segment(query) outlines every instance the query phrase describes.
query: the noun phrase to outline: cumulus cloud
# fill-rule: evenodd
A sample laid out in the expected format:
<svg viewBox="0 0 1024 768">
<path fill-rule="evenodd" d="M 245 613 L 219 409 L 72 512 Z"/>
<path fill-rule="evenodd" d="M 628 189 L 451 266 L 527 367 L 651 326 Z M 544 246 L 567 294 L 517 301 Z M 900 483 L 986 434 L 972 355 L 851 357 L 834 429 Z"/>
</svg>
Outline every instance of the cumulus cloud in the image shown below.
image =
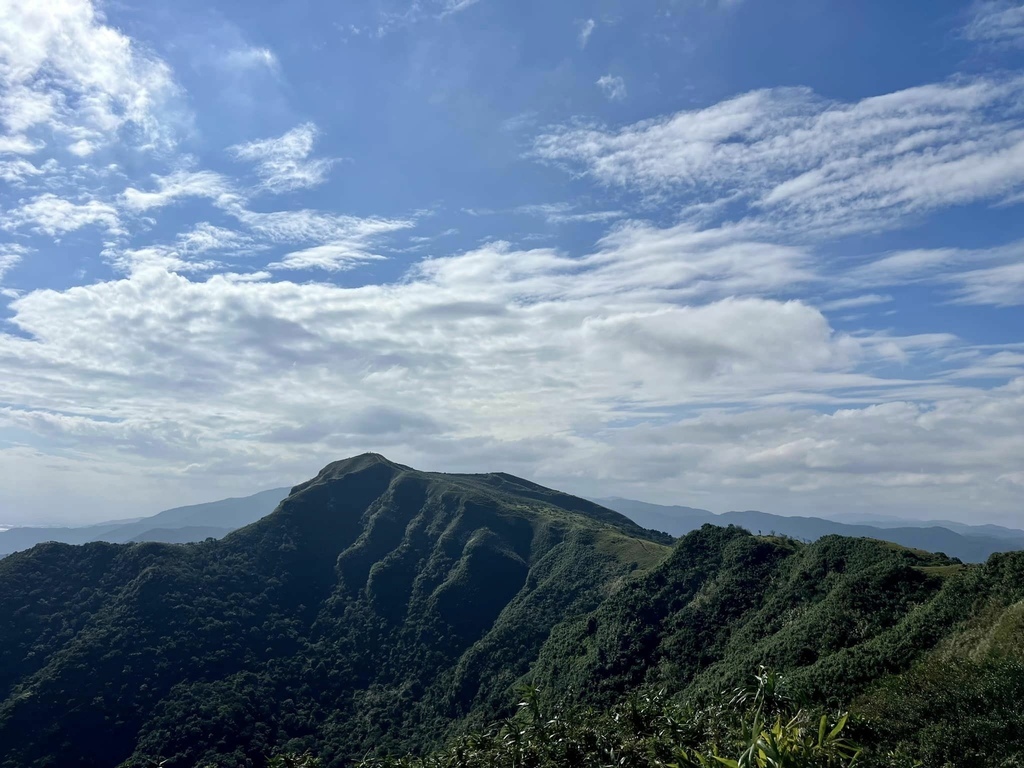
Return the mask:
<svg viewBox="0 0 1024 768">
<path fill-rule="evenodd" d="M 798 249 L 766 252 L 730 230 L 713 234 L 635 225 L 603 240 L 592 255 L 576 259 L 550 249 L 520 250 L 499 244 L 420 262 L 398 283 L 347 288 L 323 283 L 268 282 L 264 276 L 194 278 L 168 273 L 168 251 L 134 252 L 130 277 L 81 287 L 28 293 L 11 304 L 17 335 L 0 335 L 0 367 L 11 372 L 4 387 L 19 413 L 0 413 L 0 422 L 70 446 L 87 443 L 94 458 L 122 467 L 157 458 L 163 473 L 186 472 L 212 477 L 229 471 L 251 477 L 271 465 L 300 475 L 321 459 L 366 448 L 367 440 L 404 460 L 479 470 L 489 461 L 558 483 L 612 465 L 647 482 L 647 496 L 683 481 L 707 491 L 752 493 L 774 483 L 820 495 L 877 465 L 886 467 L 871 486 L 892 488 L 977 487 L 995 472 L 1010 473 L 1016 432 L 985 443 L 979 436 L 1021 408 L 1022 386 L 990 394 L 951 384 L 888 379 L 869 372 L 875 361 L 932 352 L 956 339 L 858 337 L 836 333 L 821 312 L 803 302 L 769 297 L 788 271 L 807 269 L 808 255 Z M 906 444 L 933 446 L 913 459 L 871 461 L 858 454 L 857 440 L 882 440 L 884 424 L 894 420 Z M 367 418 L 341 418 L 397 408 L 426 419 L 389 414 L 389 429 L 367 436 Z M 603 461 L 619 451 L 632 452 L 628 463 Z M 947 457 L 934 446 L 955 441 Z M 762 265 L 749 271 L 753 253 Z M 681 416 L 698 407 L 704 416 Z M 675 470 L 663 472 L 670 454 Z M 619 474 L 593 482 L 621 481 Z"/>
<path fill-rule="evenodd" d="M 652 404 L 749 396 L 752 390 L 769 391 L 782 380 L 803 389 L 818 371 L 840 376 L 858 354 L 856 341 L 834 336 L 820 313 L 804 304 L 760 299 L 725 299 L 705 305 L 679 306 L 643 291 L 602 288 L 601 281 L 567 298 L 566 275 L 577 285 L 591 280 L 591 270 L 574 270 L 570 260 L 554 252 L 488 247 L 470 253 L 425 261 L 403 284 L 349 289 L 323 284 L 239 283 L 216 277 L 197 283 L 159 269 L 137 269 L 130 279 L 56 292 L 38 291 L 14 302 L 15 324 L 32 342 L 5 337 L 2 351 L 42 360 L 57 354 L 82 377 L 87 391 L 121 412 L 114 402 L 144 381 L 151 382 L 128 400 L 174 399 L 183 377 L 203 373 L 186 386 L 206 391 L 212 401 L 237 395 L 256 410 L 244 413 L 231 408 L 242 421 L 264 422 L 280 406 L 296 417 L 344 390 L 351 393 L 353 402 L 416 403 L 418 413 L 432 413 L 450 425 L 497 437 L 570 428 L 575 415 L 602 420 L 616 416 L 616 401 Z M 12 385 L 25 400 L 54 408 L 64 384 L 49 379 L 45 365 L 28 366 Z M 197 429 L 210 413 L 187 399 L 190 403 L 167 407 Z M 174 352 L 151 335 L 175 327 Z M 133 380 L 110 388 L 111 376 L 131 370 Z M 288 382 L 307 381 L 301 396 Z M 608 359 L 634 362 L 623 366 L 607 366 Z M 274 384 L 267 377 L 274 371 L 285 379 Z M 72 329 L 63 325 L 72 314 L 77 318 Z M 266 388 L 287 387 L 271 395 Z"/>
<path fill-rule="evenodd" d="M 0 14 L 5 21 L 0 27 L 0 119 L 10 130 L 19 133 L 41 126 L 51 131 L 98 143 L 114 141 L 129 129 L 146 144 L 173 142 L 172 130 L 177 122 L 174 106 L 179 94 L 168 66 L 108 24 L 89 0 L 71 0 L 54 4 L 2 0 Z"/>
<path fill-rule="evenodd" d="M 230 149 L 236 158 L 255 163 L 257 173 L 262 179 L 264 188 L 276 194 L 315 186 L 325 182 L 329 170 L 335 161 L 328 158 L 309 159 L 318 131 L 312 123 L 304 123 L 277 138 L 258 140 L 234 146 Z"/>
<path fill-rule="evenodd" d="M 1024 182 L 1024 113 L 1020 110 L 1024 80 L 1019 78 L 982 78 L 927 85 L 848 103 L 828 102 L 805 88 L 781 88 L 750 92 L 708 107 L 617 128 L 567 126 L 540 136 L 535 145 L 534 156 L 588 175 L 606 185 L 635 188 L 646 194 L 707 204 L 708 199 L 747 203 L 749 214 L 786 231 L 839 233 L 895 226 L 914 214 L 971 201 L 1004 199 Z"/>
</svg>

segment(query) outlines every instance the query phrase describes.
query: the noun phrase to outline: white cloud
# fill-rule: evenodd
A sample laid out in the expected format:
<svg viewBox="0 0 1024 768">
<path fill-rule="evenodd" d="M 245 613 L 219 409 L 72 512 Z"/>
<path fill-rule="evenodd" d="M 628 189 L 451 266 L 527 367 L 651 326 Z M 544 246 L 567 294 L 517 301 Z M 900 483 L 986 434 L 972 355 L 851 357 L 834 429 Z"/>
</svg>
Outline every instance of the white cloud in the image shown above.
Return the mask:
<svg viewBox="0 0 1024 768">
<path fill-rule="evenodd" d="M 599 466 L 607 475 L 601 484 L 633 495 L 682 504 L 711 496 L 718 511 L 753 508 L 789 514 L 815 514 L 886 510 L 910 517 L 963 519 L 963 509 L 970 509 L 974 521 L 994 519 L 1013 524 L 1019 490 L 1000 480 L 1015 471 L 1012 457 L 1024 450 L 1024 438 L 1014 426 L 1024 415 L 1024 379 L 1017 379 L 1006 386 L 988 391 L 970 390 L 933 404 L 899 401 L 857 408 L 845 408 L 823 413 L 807 409 L 779 408 L 740 412 L 710 411 L 666 425 L 646 424 L 610 433 L 606 443 L 581 460 L 569 455 L 550 471 L 566 474 L 582 470 L 582 463 Z"/>
<path fill-rule="evenodd" d="M 588 260 L 596 269 L 589 283 L 611 293 L 618 287 L 650 290 L 656 294 L 688 298 L 791 294 L 798 286 L 819 280 L 813 255 L 808 248 L 780 245 L 754 239 L 740 227 L 700 230 L 685 223 L 664 229 L 636 222 L 616 228 L 599 242 L 600 250 Z"/>
<path fill-rule="evenodd" d="M 165 176 L 153 175 L 153 180 L 156 186 L 156 191 L 142 191 L 130 186 L 121 194 L 122 202 L 128 209 L 140 212 L 169 205 L 177 200 L 188 197 L 201 197 L 215 200 L 231 198 L 231 184 L 223 175 L 210 171 L 191 171 L 179 170 Z"/>
<path fill-rule="evenodd" d="M 267 212 L 255 212 L 238 205 L 229 205 L 226 209 L 256 237 L 273 243 L 291 243 L 356 241 L 366 243 L 373 238 L 395 231 L 412 227 L 415 222 L 411 219 L 362 218 L 303 209 Z"/>
<path fill-rule="evenodd" d="M 372 219 L 361 219 L 345 217 L 338 217 L 333 220 L 334 231 L 330 241 L 312 247 L 288 253 L 282 260 L 268 265 L 268 269 L 296 270 L 301 269 L 322 269 L 328 271 L 342 271 L 350 269 L 359 264 L 385 258 L 369 249 L 383 236 L 411 226 L 411 222 L 404 220 Z"/>
<path fill-rule="evenodd" d="M 982 269 L 971 270 L 952 276 L 951 280 L 959 284 L 956 290 L 956 300 L 960 303 L 977 305 L 1012 306 L 1024 306 L 1024 261 Z"/>
<path fill-rule="evenodd" d="M 191 259 L 180 250 L 171 246 L 152 245 L 139 248 L 117 249 L 109 249 L 104 253 L 108 261 L 118 271 L 128 274 L 147 271 L 154 268 L 175 273 L 200 273 L 218 269 L 222 266 L 216 261 Z"/>
<path fill-rule="evenodd" d="M 596 27 L 596 23 L 594 19 L 590 18 L 581 23 L 577 41 L 580 48 L 581 49 L 585 48 L 592 34 Z"/>
<path fill-rule="evenodd" d="M 1010 491 L 990 491 L 994 476 L 1012 474 L 1020 433 L 1004 428 L 1024 405 L 1024 383 L 988 392 L 948 381 L 883 378 L 872 373 L 875 364 L 955 352 L 961 344 L 949 335 L 898 336 L 837 334 L 822 313 L 807 303 L 777 298 L 798 283 L 819 281 L 809 249 L 756 241 L 744 227 L 704 230 L 682 225 L 663 229 L 636 222 L 616 228 L 590 254 L 575 258 L 551 249 L 518 250 L 501 243 L 417 263 L 396 283 L 349 288 L 323 283 L 271 282 L 266 271 L 191 279 L 176 273 L 217 268 L 176 246 L 147 246 L 118 253 L 128 278 L 58 291 L 33 291 L 10 305 L 19 335 L 0 335 L 0 367 L 9 372 L 4 389 L 20 413 L 0 413 L 0 428 L 31 435 L 29 444 L 76 456 L 75 446 L 90 446 L 80 472 L 160 468 L 155 478 L 187 472 L 201 487 L 216 487 L 226 476 L 257 484 L 271 465 L 292 483 L 327 459 L 372 447 L 410 463 L 449 469 L 507 468 L 561 485 L 596 473 L 595 484 L 650 497 L 686 487 L 722 500 L 779 499 L 785 491 L 795 506 L 819 503 L 865 477 L 859 503 L 905 502 L 913 509 L 985 492 L 994 515 Z M 290 255 L 295 268 L 337 269 L 372 256 L 370 242 L 411 222 L 348 219 L 307 211 L 262 214 L 234 209 L 248 233 L 287 242 L 333 233 Z M 987 368 L 1006 379 L 1018 370 L 1012 359 L 994 350 L 985 358 L 965 356 L 963 370 Z M 232 233 L 204 224 L 178 240 L 216 245 Z M 1 454 L 11 468 L 38 459 Z"/>
<path fill-rule="evenodd" d="M 562 484 L 585 473 L 649 495 L 687 486 L 728 499 L 787 487 L 797 504 L 822 499 L 871 472 L 866 488 L 909 489 L 924 507 L 952 488 L 955 499 L 1014 469 L 1019 430 L 1006 430 L 1024 404 L 1024 386 L 997 392 L 872 377 L 862 367 L 890 355 L 886 343 L 910 357 L 955 339 L 860 339 L 835 333 L 821 313 L 803 302 L 728 296 L 758 280 L 770 286 L 806 258 L 784 249 L 749 275 L 751 247 L 732 233 L 662 232 L 635 226 L 609 239 L 591 256 L 578 260 L 547 249 L 523 251 L 497 245 L 421 262 L 398 283 L 350 288 L 314 283 L 267 282 L 265 274 L 216 276 L 200 283 L 169 272 L 168 251 L 133 252 L 130 278 L 60 291 L 34 291 L 11 303 L 20 336 L 0 335 L 0 367 L 9 372 L 4 390 L 21 412 L 0 414 L 0 429 L 20 429 L 51 445 L 89 445 L 90 460 L 116 471 L 159 465 L 159 477 L 188 470 L 202 485 L 231 475 L 252 482 L 272 465 L 291 483 L 324 459 L 373 446 L 410 463 L 473 469 L 501 466 Z M 935 405 L 904 402 L 913 391 L 933 393 Z M 859 446 L 884 445 L 877 460 Z M 400 402 L 403 411 L 380 416 Z"/>
<path fill-rule="evenodd" d="M 1017 46 L 1024 45 L 1024 4 L 1007 0 L 993 0 L 993 1 L 977 3 L 974 7 L 973 17 L 964 30 L 965 36 L 970 40 L 992 44 Z"/>
<path fill-rule="evenodd" d="M 260 140 L 234 146 L 230 150 L 237 159 L 255 162 L 258 175 L 263 179 L 263 187 L 272 192 L 279 193 L 316 186 L 325 181 L 329 170 L 335 161 L 327 158 L 309 159 L 318 131 L 312 123 L 305 123 L 277 138 Z"/>
<path fill-rule="evenodd" d="M 86 157 L 92 154 L 96 149 L 96 144 L 86 139 L 81 139 L 68 146 L 68 151 L 79 157 Z"/>
<path fill-rule="evenodd" d="M 17 159 L 15 160 L 0 160 L 0 179 L 10 184 L 18 186 L 22 185 L 27 179 L 41 175 L 44 173 L 43 169 L 23 159 Z"/>
<path fill-rule="evenodd" d="M 235 250 L 243 247 L 251 251 L 258 247 L 249 237 L 233 230 L 213 225 L 208 222 L 203 222 L 196 225 L 189 231 L 178 236 L 178 248 L 185 253 L 201 253 L 217 250 Z"/>
<path fill-rule="evenodd" d="M 626 98 L 627 94 L 626 84 L 622 77 L 605 74 L 596 81 L 596 85 L 601 89 L 609 100 L 616 101 L 620 101 Z"/>
<path fill-rule="evenodd" d="M 829 301 L 822 304 L 821 308 L 828 311 L 846 310 L 851 309 L 868 307 L 893 301 L 893 297 L 889 295 L 875 294 L 863 294 L 861 295 L 846 297 Z"/>
<path fill-rule="evenodd" d="M 222 397 L 241 397 L 230 410 L 251 431 L 278 407 L 297 416 L 347 390 L 356 404 L 410 402 L 457 428 L 501 438 L 569 428 L 576 417 L 607 419 L 618 410 L 613 401 L 658 403 L 748 396 L 752 388 L 768 391 L 782 378 L 811 380 L 816 370 L 841 370 L 854 352 L 847 340 L 833 338 L 822 315 L 806 305 L 758 299 L 729 299 L 703 306 L 676 306 L 640 291 L 594 285 L 554 304 L 552 299 L 565 294 L 569 261 L 552 252 L 486 248 L 459 256 L 427 261 L 404 284 L 353 289 L 285 283 L 237 283 L 215 278 L 200 284 L 156 270 L 137 268 L 131 279 L 56 292 L 35 292 L 15 302 L 15 323 L 35 340 L 5 339 L 0 355 L 21 354 L 39 364 L 23 366 L 10 391 L 27 402 L 52 409 L 62 384 L 50 380 L 43 359 L 57 355 L 81 380 L 83 398 L 99 398 L 114 417 L 167 400 L 166 419 L 181 419 L 183 429 L 209 431 L 198 423 Z M 210 401 L 202 406 L 175 391 L 182 378 L 203 371 L 195 385 L 209 390 Z M 110 374 L 131 369 L 136 394 L 119 407 L 115 402 L 130 390 L 110 389 Z M 151 337 L 169 327 L 176 328 L 173 350 Z M 302 398 L 290 394 L 292 379 L 304 381 Z M 282 390 L 267 375 L 280 367 Z M 574 284 L 588 282 L 589 271 L 574 274 Z M 630 361 L 631 365 L 607 366 L 608 359 Z M 64 327 L 70 312 L 77 318 L 73 328 Z"/>
<path fill-rule="evenodd" d="M 276 72 L 280 66 L 277 56 L 268 48 L 247 46 L 233 49 L 224 54 L 223 62 L 229 68 L 239 70 L 266 69 Z"/>
<path fill-rule="evenodd" d="M 591 211 L 579 210 L 576 205 L 568 203 L 549 203 L 547 204 L 535 204 L 519 206 L 515 209 L 515 213 L 541 217 L 551 224 L 561 224 L 607 222 L 625 218 L 626 214 L 622 211 L 616 210 Z"/>
<path fill-rule="evenodd" d="M 89 0 L 67 0 L 58 3 L 24 2 L 1 0 L 0 13 L 5 22 L 0 25 L 0 118 L 12 131 L 21 132 L 42 124 L 50 130 L 98 143 L 116 140 L 128 126 L 142 137 L 143 143 L 169 143 L 180 117 L 173 106 L 179 95 L 168 66 L 108 24 Z"/>
<path fill-rule="evenodd" d="M 480 0 L 443 0 L 443 9 L 440 16 L 445 16 L 461 12 L 476 4 Z"/>
<path fill-rule="evenodd" d="M 917 283 L 927 283 L 950 288 L 952 300 L 966 304 L 1002 306 L 1024 305 L 1024 240 L 1017 240 L 998 247 L 986 249 L 919 249 L 895 252 L 850 270 L 838 279 L 844 284 L 854 286 L 878 286 Z"/>
<path fill-rule="evenodd" d="M 954 248 L 941 249 L 916 249 L 892 253 L 856 268 L 850 273 L 849 278 L 854 282 L 865 285 L 893 285 L 943 273 L 947 267 L 963 260 L 965 252 Z"/>
<path fill-rule="evenodd" d="M 0 285 L 5 276 L 12 268 L 16 266 L 29 251 L 25 246 L 10 243 L 0 245 Z"/>
<path fill-rule="evenodd" d="M 983 379 L 1004 381 L 1024 377 L 1024 353 L 1007 348 L 992 353 L 984 349 L 966 350 L 953 358 L 959 363 L 966 361 L 967 364 L 948 373 L 949 379 Z M 1020 349 L 1024 349 L 1024 345 L 1010 345 Z"/>
<path fill-rule="evenodd" d="M 0 227 L 8 231 L 27 227 L 51 236 L 56 236 L 91 225 L 101 226 L 111 233 L 121 233 L 121 228 L 117 210 L 109 204 L 96 200 L 90 200 L 84 203 L 77 203 L 50 193 L 45 193 L 18 207 L 0 214 Z"/>
<path fill-rule="evenodd" d="M 788 231 L 838 233 L 896 226 L 916 213 L 979 200 L 1001 200 L 1024 184 L 1024 78 L 988 78 L 922 86 L 852 103 L 827 102 L 806 89 L 784 88 L 752 92 L 710 106 L 628 126 L 618 130 L 569 126 L 544 135 L 535 142 L 535 156 L 586 174 L 605 184 L 635 188 L 652 195 L 678 195 L 682 201 L 705 204 L 715 199 L 747 202 L 749 215 Z"/>
<path fill-rule="evenodd" d="M 322 269 L 328 271 L 343 271 L 368 261 L 384 259 L 384 257 L 370 252 L 346 242 L 332 242 L 289 253 L 281 261 L 268 264 L 269 269 L 295 270 L 308 269 Z"/>
<path fill-rule="evenodd" d="M 24 135 L 17 134 L 13 135 L 0 136 L 0 154 L 33 154 L 45 146 L 43 142 L 31 140 Z"/>
<path fill-rule="evenodd" d="M 3 87 L 0 97 L 0 119 L 8 129 L 17 132 L 22 132 L 41 123 L 46 123 L 56 114 L 59 100 L 58 95 L 52 92 L 40 92 L 24 86 L 13 83 L 4 78 Z"/>
</svg>

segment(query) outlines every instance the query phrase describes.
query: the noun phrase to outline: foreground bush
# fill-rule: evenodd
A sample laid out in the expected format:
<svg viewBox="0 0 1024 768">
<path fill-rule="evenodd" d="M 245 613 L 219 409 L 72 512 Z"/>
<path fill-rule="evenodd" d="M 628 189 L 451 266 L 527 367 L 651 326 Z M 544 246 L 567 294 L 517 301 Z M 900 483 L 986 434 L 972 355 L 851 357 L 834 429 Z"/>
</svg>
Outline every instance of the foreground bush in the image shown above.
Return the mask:
<svg viewBox="0 0 1024 768">
<path fill-rule="evenodd" d="M 546 705 L 537 689 L 525 689 L 516 715 L 497 727 L 463 736 L 448 748 L 427 757 L 379 758 L 364 762 L 360 768 L 536 768 L 742 768 L 849 768 L 854 765 L 907 768 L 917 764 L 899 755 L 867 756 L 844 736 L 849 714 L 816 712 L 801 706 L 788 694 L 784 678 L 761 669 L 750 689 L 740 690 L 717 706 L 695 709 L 674 702 L 661 693 L 635 693 L 609 711 Z"/>
</svg>

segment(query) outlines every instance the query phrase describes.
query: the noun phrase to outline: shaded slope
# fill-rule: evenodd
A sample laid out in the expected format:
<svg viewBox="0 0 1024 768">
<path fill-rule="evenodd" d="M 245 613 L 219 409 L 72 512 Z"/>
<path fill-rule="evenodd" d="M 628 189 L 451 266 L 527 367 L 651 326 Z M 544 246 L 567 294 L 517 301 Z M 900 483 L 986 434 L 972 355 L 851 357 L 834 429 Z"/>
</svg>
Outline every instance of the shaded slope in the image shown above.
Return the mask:
<svg viewBox="0 0 1024 768">
<path fill-rule="evenodd" d="M 660 561 L 667 549 L 615 512 L 508 477 L 423 474 L 373 454 L 330 465 L 294 491 L 272 514 L 220 540 L 186 546 L 89 544 L 80 549 L 51 543 L 0 562 L 0 641 L 6 660 L 0 684 L 0 765 L 110 766 L 136 755 L 171 756 L 170 765 L 239 765 L 287 742 L 316 745 L 335 758 L 361 754 L 370 747 L 435 745 L 454 719 L 508 702 L 507 686 L 524 674 L 555 623 L 596 607 L 617 580 Z"/>
</svg>

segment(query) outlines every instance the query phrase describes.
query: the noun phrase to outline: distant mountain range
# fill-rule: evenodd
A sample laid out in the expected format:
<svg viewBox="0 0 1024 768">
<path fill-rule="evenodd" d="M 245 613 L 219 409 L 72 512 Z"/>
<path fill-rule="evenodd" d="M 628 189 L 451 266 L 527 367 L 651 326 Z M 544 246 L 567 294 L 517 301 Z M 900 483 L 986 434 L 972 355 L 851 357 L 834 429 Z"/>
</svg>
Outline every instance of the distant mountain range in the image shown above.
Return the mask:
<svg viewBox="0 0 1024 768">
<path fill-rule="evenodd" d="M 844 521 L 830 518 L 786 516 L 754 511 L 735 511 L 718 514 L 704 509 L 673 505 L 661 505 L 617 497 L 591 499 L 596 503 L 626 516 L 645 528 L 664 532 L 678 538 L 708 523 L 719 526 L 736 525 L 755 533 L 778 533 L 809 542 L 831 534 L 877 539 L 931 552 L 941 552 L 966 562 L 983 562 L 995 552 L 1024 550 L 1024 530 L 986 524 L 976 526 L 945 520 L 917 521 L 885 516 L 865 516 Z M 174 508 L 148 517 L 112 521 L 81 527 L 17 527 L 0 531 L 0 557 L 49 541 L 74 544 L 102 541 L 113 543 L 148 542 L 187 543 L 222 537 L 269 514 L 289 494 L 290 488 L 276 488 L 248 496 Z"/>
<path fill-rule="evenodd" d="M 973 526 L 947 521 L 913 521 L 879 517 L 872 525 L 846 523 L 824 518 L 776 515 L 757 511 L 735 511 L 718 514 L 702 509 L 683 506 L 665 506 L 634 500 L 614 497 L 593 500 L 604 506 L 624 514 L 643 527 L 663 531 L 677 537 L 684 535 L 708 523 L 719 526 L 736 525 L 755 533 L 776 533 L 811 542 L 828 535 L 874 538 L 929 552 L 941 552 L 966 562 L 984 562 L 992 553 L 1024 550 L 1024 531 L 992 525 Z"/>
<path fill-rule="evenodd" d="M 289 488 L 276 488 L 245 497 L 229 499 L 169 509 L 149 517 L 114 521 L 79 527 L 15 527 L 0 532 L 0 557 L 49 541 L 72 544 L 81 544 L 97 541 L 120 543 L 151 541 L 170 543 L 183 543 L 201 541 L 209 537 L 220 538 L 231 531 L 249 524 L 269 514 L 288 493 Z"/>
</svg>

